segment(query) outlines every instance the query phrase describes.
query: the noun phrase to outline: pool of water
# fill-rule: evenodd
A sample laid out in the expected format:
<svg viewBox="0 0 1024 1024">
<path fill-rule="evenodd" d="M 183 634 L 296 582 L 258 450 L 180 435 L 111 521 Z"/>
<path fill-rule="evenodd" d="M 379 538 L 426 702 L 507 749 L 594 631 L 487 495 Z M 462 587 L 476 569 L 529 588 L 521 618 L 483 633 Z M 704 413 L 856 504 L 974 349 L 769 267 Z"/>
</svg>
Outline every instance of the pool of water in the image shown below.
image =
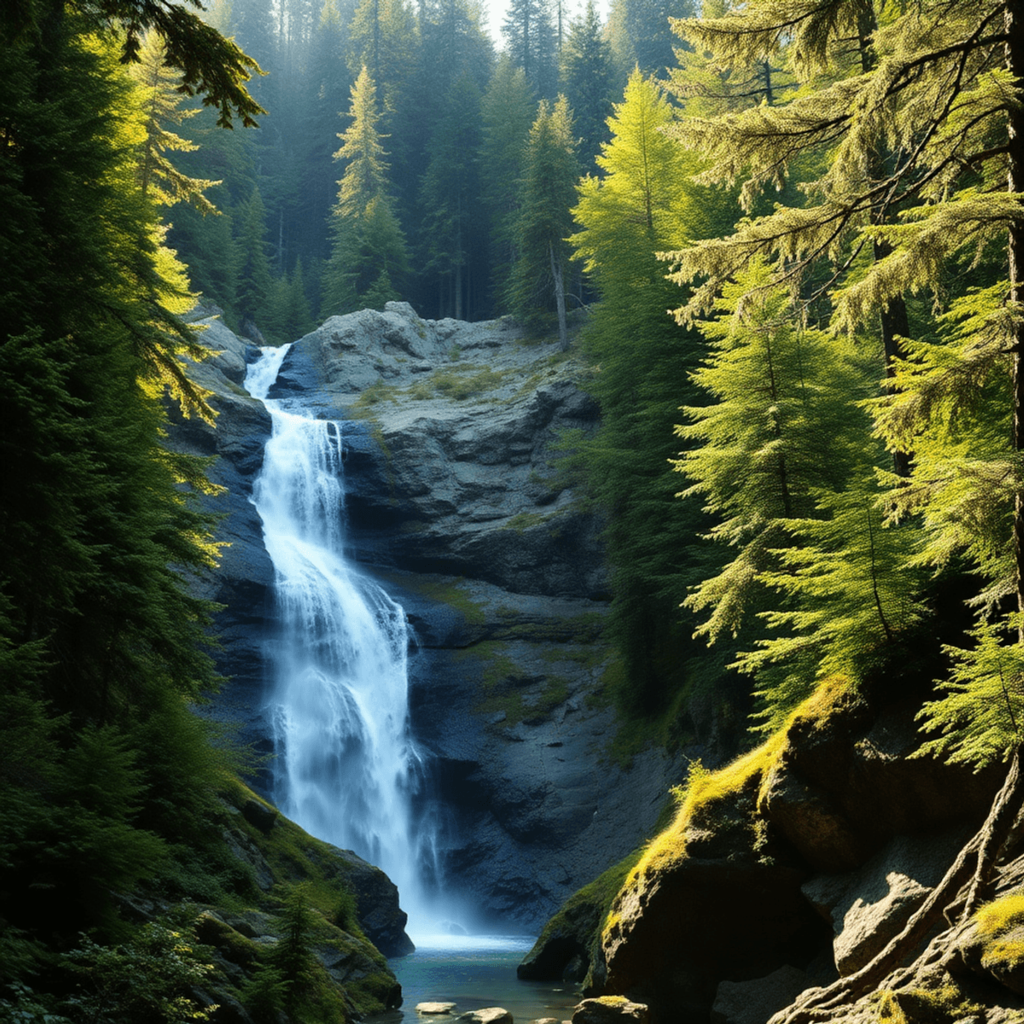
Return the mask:
<svg viewBox="0 0 1024 1024">
<path fill-rule="evenodd" d="M 442 1021 L 446 1018 L 422 1018 L 414 1011 L 418 1002 L 456 1002 L 455 1014 L 491 1006 L 501 1006 L 510 1012 L 517 1024 L 523 1024 L 542 1017 L 553 1017 L 561 1021 L 568 1021 L 580 997 L 572 984 L 518 981 L 515 968 L 532 946 L 534 939 L 512 936 L 443 936 L 416 936 L 417 950 L 410 955 L 388 961 L 403 988 L 403 1004 L 400 1010 L 370 1018 L 376 1024 L 397 1024 L 402 1021 Z"/>
</svg>

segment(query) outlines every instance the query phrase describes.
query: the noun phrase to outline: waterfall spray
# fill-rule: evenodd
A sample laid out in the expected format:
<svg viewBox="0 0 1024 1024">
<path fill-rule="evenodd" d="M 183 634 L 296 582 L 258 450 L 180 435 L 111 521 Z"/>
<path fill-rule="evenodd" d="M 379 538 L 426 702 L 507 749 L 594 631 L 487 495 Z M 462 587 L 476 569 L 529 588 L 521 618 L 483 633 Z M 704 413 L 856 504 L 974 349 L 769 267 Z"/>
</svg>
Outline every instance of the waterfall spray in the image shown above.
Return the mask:
<svg viewBox="0 0 1024 1024">
<path fill-rule="evenodd" d="M 252 497 L 262 521 L 266 548 L 274 566 L 280 632 L 273 649 L 270 712 L 275 750 L 275 800 L 282 810 L 310 833 L 379 865 L 399 887 L 403 906 L 413 917 L 423 906 L 421 871 L 429 837 L 415 827 L 410 804 L 421 777 L 421 760 L 409 731 L 407 657 L 410 634 L 403 609 L 372 580 L 357 571 L 344 557 L 343 424 L 315 418 L 267 397 L 288 348 L 268 350 L 249 370 L 245 385 L 253 396 L 264 400 L 274 426 Z"/>
</svg>

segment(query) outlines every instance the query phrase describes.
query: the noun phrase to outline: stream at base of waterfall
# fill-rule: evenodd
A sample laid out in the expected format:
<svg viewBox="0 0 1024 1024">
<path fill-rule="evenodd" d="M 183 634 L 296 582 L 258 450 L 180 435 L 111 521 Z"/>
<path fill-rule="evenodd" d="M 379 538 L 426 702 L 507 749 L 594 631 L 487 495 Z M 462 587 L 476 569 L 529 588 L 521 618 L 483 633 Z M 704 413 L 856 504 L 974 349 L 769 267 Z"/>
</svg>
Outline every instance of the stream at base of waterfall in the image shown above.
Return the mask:
<svg viewBox="0 0 1024 1024">
<path fill-rule="evenodd" d="M 517 1024 L 547 1017 L 567 1022 L 581 997 L 571 982 L 520 982 L 516 976 L 516 967 L 533 944 L 533 939 L 487 935 L 459 936 L 420 936 L 416 951 L 408 956 L 391 960 L 389 964 L 402 986 L 403 1004 L 400 1009 L 368 1018 L 366 1024 L 404 1024 L 414 1022 L 454 1020 L 460 1013 L 492 1006 L 500 1006 L 509 1011 Z M 424 1017 L 416 1013 L 415 1006 L 422 1002 L 452 1002 L 457 1005 L 451 1016 Z"/>
<path fill-rule="evenodd" d="M 514 970 L 534 940 L 518 936 L 437 934 L 454 915 L 452 899 L 429 891 L 437 883 L 436 836 L 430 813 L 418 817 L 411 809 L 423 780 L 424 765 L 409 728 L 407 662 L 410 638 L 404 610 L 373 580 L 356 569 L 345 557 L 344 431 L 342 422 L 316 418 L 295 399 L 267 399 L 289 347 L 264 349 L 261 359 L 250 366 L 245 383 L 250 394 L 264 402 L 272 418 L 272 433 L 252 498 L 262 521 L 265 544 L 275 570 L 278 631 L 270 646 L 269 716 L 274 742 L 274 800 L 283 812 L 310 833 L 380 866 L 398 887 L 416 952 L 390 962 L 403 989 L 403 1009 L 379 1017 L 380 1024 L 417 1019 L 417 1002 L 450 1000 L 461 1012 L 501 1004 L 520 1022 L 546 1016 L 567 1020 L 578 997 L 572 985 L 519 982 Z"/>
</svg>

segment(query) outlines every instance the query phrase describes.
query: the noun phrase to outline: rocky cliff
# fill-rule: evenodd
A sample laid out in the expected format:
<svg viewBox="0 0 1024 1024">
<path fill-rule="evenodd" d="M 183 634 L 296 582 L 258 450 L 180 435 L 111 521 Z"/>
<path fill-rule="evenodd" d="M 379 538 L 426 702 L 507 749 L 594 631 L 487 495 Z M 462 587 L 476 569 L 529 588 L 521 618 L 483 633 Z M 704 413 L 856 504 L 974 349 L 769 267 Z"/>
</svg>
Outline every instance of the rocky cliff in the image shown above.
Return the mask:
<svg viewBox="0 0 1024 1024">
<path fill-rule="evenodd" d="M 415 631 L 410 698 L 413 730 L 428 759 L 429 792 L 423 797 L 440 815 L 443 883 L 480 917 L 527 930 L 537 927 L 566 895 L 634 848 L 657 820 L 674 767 L 659 751 L 640 754 L 629 771 L 607 762 L 615 715 L 602 699 L 602 680 L 614 656 L 602 636 L 608 595 L 599 539 L 601 524 L 560 477 L 556 464 L 560 430 L 593 427 L 598 410 L 577 383 L 582 369 L 552 344 L 526 342 L 508 322 L 423 321 L 407 304 L 390 303 L 384 312 L 366 311 L 332 319 L 291 347 L 270 397 L 301 393 L 318 414 L 344 421 L 348 538 L 355 557 L 403 604 Z M 261 717 L 266 640 L 273 630 L 272 572 L 250 495 L 269 430 L 269 416 L 241 387 L 254 348 L 200 309 L 205 343 L 218 354 L 193 369 L 197 380 L 212 391 L 219 417 L 214 430 L 192 421 L 178 425 L 178 444 L 219 457 L 210 474 L 226 491 L 218 500 L 226 546 L 219 572 L 206 583 L 208 596 L 224 606 L 218 617 L 222 670 L 230 679 L 214 710 L 267 750 L 267 728 Z"/>
</svg>

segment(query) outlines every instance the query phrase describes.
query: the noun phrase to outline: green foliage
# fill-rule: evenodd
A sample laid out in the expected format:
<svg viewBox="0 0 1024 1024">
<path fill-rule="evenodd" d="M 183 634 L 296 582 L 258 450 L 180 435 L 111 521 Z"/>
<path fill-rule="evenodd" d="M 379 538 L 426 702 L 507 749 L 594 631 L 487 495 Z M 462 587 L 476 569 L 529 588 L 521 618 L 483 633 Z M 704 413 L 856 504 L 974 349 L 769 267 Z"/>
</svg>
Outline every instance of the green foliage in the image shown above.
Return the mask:
<svg viewBox="0 0 1024 1024">
<path fill-rule="evenodd" d="M 668 461 L 679 454 L 672 432 L 680 403 L 693 394 L 686 381 L 699 356 L 699 338 L 677 327 L 665 311 L 678 301 L 678 291 L 666 278 L 655 253 L 683 234 L 731 224 L 733 205 L 730 197 L 694 187 L 687 182 L 697 163 L 663 133 L 674 115 L 660 88 L 634 71 L 609 123 L 613 135 L 596 160 L 605 177 L 582 180 L 573 214 L 579 229 L 570 239 L 601 299 L 582 333 L 580 345 L 594 371 L 583 384 L 601 405 L 602 423 L 593 438 L 564 437 L 562 471 L 579 472 L 588 492 L 609 517 L 605 537 L 612 572 L 613 601 L 610 631 L 626 662 L 622 685 L 611 687 L 620 710 L 635 716 L 661 717 L 682 688 L 696 686 L 700 676 L 722 678 L 722 658 L 714 666 L 689 636 L 693 628 L 677 607 L 687 588 L 704 568 L 694 536 L 707 527 L 696 502 L 681 503 L 674 497 L 679 488 Z"/>
<path fill-rule="evenodd" d="M 289 984 L 285 981 L 277 968 L 262 964 L 243 987 L 240 994 L 242 1003 L 257 1024 L 276 1024 L 281 1013 L 285 1010 L 289 992 Z"/>
<path fill-rule="evenodd" d="M 144 118 L 145 138 L 140 146 L 138 161 L 138 178 L 143 197 L 148 195 L 157 203 L 166 207 L 185 200 L 205 215 L 216 213 L 214 206 L 204 194 L 205 190 L 221 182 L 192 178 L 180 171 L 170 159 L 167 152 L 193 152 L 199 147 L 175 133 L 167 125 L 179 126 L 200 112 L 197 108 L 182 107 L 182 95 L 177 91 L 178 77 L 165 63 L 166 47 L 157 34 L 151 32 L 142 40 L 137 63 L 129 66 L 130 74 L 138 86 L 139 102 Z"/>
<path fill-rule="evenodd" d="M 465 268 L 483 255 L 484 242 L 476 226 L 482 219 L 482 211 L 478 208 L 477 155 L 480 145 L 480 93 L 471 77 L 466 74 L 456 80 L 449 89 L 443 114 L 439 119 L 428 145 L 430 157 L 420 190 L 420 201 L 426 212 L 422 227 L 426 239 L 421 274 L 440 279 L 438 287 L 447 293 L 447 300 L 440 303 L 440 311 L 457 319 L 466 319 Z"/>
<path fill-rule="evenodd" d="M 559 54 L 559 81 L 560 87 L 574 113 L 574 128 L 579 136 L 578 151 L 581 165 L 586 169 L 608 137 L 606 122 L 612 111 L 613 74 L 610 48 L 602 33 L 602 27 L 592 0 L 588 0 L 584 13 L 571 21 L 568 36 Z"/>
<path fill-rule="evenodd" d="M 100 946 L 84 935 L 78 947 L 63 955 L 61 965 L 77 982 L 76 992 L 65 1000 L 62 1009 L 74 1021 L 102 1020 L 111 1024 L 135 1024 L 140 1020 L 178 1024 L 211 1019 L 212 1007 L 203 1007 L 197 1003 L 193 993 L 214 969 L 207 961 L 212 951 L 197 943 L 193 929 L 185 922 L 187 907 L 177 920 L 145 924 L 132 940 L 116 947 Z"/>
<path fill-rule="evenodd" d="M 407 267 L 406 243 L 391 198 L 387 164 L 379 130 L 375 84 L 364 66 L 352 89 L 349 113 L 352 122 L 346 131 L 337 136 L 343 141 L 334 158 L 347 161 L 332 214 L 333 236 L 331 256 L 324 275 L 321 317 L 352 311 L 367 303 L 382 310 L 385 302 L 397 298 Z"/>
<path fill-rule="evenodd" d="M 570 212 L 578 170 L 572 116 L 564 96 L 553 107 L 541 100 L 536 119 L 531 127 L 525 162 L 517 235 L 518 254 L 509 283 L 509 308 L 528 331 L 543 330 L 553 323 L 552 313 L 557 308 L 559 330 L 563 349 L 568 345 L 565 333 L 565 280 L 571 255 L 565 240 L 573 227 Z"/>
<path fill-rule="evenodd" d="M 489 219 L 489 236 L 493 286 L 497 297 L 499 311 L 508 308 L 505 293 L 508 276 L 518 256 L 516 229 L 521 201 L 521 181 L 525 164 L 530 127 L 535 115 L 535 103 L 531 89 L 521 68 L 516 68 L 505 53 L 499 60 L 486 92 L 481 101 L 482 140 L 479 155 L 484 206 Z"/>
<path fill-rule="evenodd" d="M 237 245 L 237 279 L 235 303 L 238 314 L 242 322 L 242 334 L 246 332 L 249 322 L 255 323 L 262 322 L 264 315 L 270 312 L 272 281 L 266 239 L 265 207 L 259 188 L 254 188 L 241 212 Z"/>
<path fill-rule="evenodd" d="M 699 496 L 717 520 L 707 536 L 736 553 L 718 575 L 706 576 L 686 600 L 687 607 L 709 614 L 699 631 L 712 641 L 739 636 L 754 612 L 775 636 L 757 641 L 761 651 L 740 655 L 739 666 L 754 673 L 773 663 L 784 667 L 760 679 L 769 729 L 808 692 L 816 677 L 849 670 L 859 653 L 890 641 L 913 622 L 911 579 L 902 574 L 900 537 L 884 531 L 873 490 L 873 460 L 881 459 L 881 450 L 872 450 L 866 413 L 855 403 L 872 392 L 872 371 L 856 348 L 795 322 L 788 293 L 762 287 L 770 276 L 766 267 L 756 265 L 727 287 L 717 305 L 721 316 L 700 328 L 712 343 L 712 353 L 691 377 L 712 399 L 708 405 L 685 407 L 691 423 L 676 430 L 691 446 L 674 465 L 692 481 L 685 496 Z"/>
<path fill-rule="evenodd" d="M 925 704 L 918 716 L 926 733 L 940 733 L 922 744 L 919 754 L 936 754 L 952 762 L 966 762 L 979 767 L 1006 759 L 1021 741 L 1024 722 L 1024 654 L 1019 635 L 1021 617 L 1019 613 L 997 623 L 984 622 L 969 634 L 976 644 L 970 648 L 945 647 L 945 653 L 953 660 L 949 678 L 938 682 L 942 698 Z"/>
<path fill-rule="evenodd" d="M 759 642 L 757 650 L 739 654 L 739 669 L 757 677 L 759 696 L 765 706 L 759 728 L 769 732 L 780 726 L 787 712 L 809 694 L 818 680 L 838 674 L 863 679 L 872 664 L 881 664 L 918 622 L 922 614 L 916 596 L 924 586 L 923 574 L 905 565 L 917 533 L 909 523 L 899 528 L 885 523 L 876 488 L 856 479 L 845 491 L 822 494 L 815 508 L 818 517 L 787 522 L 786 533 L 795 545 L 777 550 L 778 570 L 763 572 L 761 581 L 783 597 L 781 609 L 761 613 L 771 636 Z"/>
<path fill-rule="evenodd" d="M 318 987 L 320 965 L 314 953 L 313 945 L 316 922 L 303 886 L 299 885 L 290 888 L 286 895 L 280 921 L 282 932 L 271 956 L 271 964 L 279 973 L 282 981 L 286 987 L 285 1004 L 290 1013 L 296 1013 L 308 997 L 310 990 Z"/>
</svg>

